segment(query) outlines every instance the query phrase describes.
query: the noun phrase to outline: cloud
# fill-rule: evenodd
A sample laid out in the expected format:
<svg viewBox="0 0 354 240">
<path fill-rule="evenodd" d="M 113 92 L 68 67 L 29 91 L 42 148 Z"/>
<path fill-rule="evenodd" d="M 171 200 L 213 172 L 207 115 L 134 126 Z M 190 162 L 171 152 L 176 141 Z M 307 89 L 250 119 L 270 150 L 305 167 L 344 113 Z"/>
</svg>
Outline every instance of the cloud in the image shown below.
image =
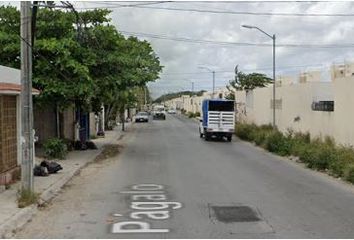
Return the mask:
<svg viewBox="0 0 354 240">
<path fill-rule="evenodd" d="M 270 34 L 276 34 L 277 43 L 291 43 L 334 44 L 353 43 L 354 29 L 354 17 L 289 17 L 221 14 L 169 11 L 163 10 L 134 8 L 118 8 L 113 10 L 111 15 L 113 24 L 120 30 L 166 35 L 174 37 L 184 37 L 217 41 L 236 42 L 271 43 L 271 39 L 260 32 L 254 30 L 240 28 L 241 24 L 248 24 L 258 26 Z M 244 69 L 248 71 L 269 68 L 261 71 L 271 76 L 272 56 L 272 47 L 247 47 L 243 46 L 227 47 L 204 44 L 180 42 L 145 38 L 149 40 L 165 68 L 160 80 L 150 85 L 154 98 L 165 92 L 191 88 L 191 81 L 195 82 L 195 90 L 211 90 L 211 73 L 197 68 L 202 64 L 216 71 L 217 86 L 224 84 L 233 77 L 233 70 L 237 63 L 242 71 Z M 188 8 L 218 10 L 282 13 L 348 13 L 353 12 L 354 2 L 168 2 L 161 4 L 148 6 Z M 278 68 L 277 73 L 283 75 L 296 73 L 307 69 L 306 67 L 289 69 L 281 68 L 287 66 L 312 65 L 319 64 L 325 66 L 329 63 L 353 59 L 354 51 L 350 49 L 287 48 L 276 47 L 276 59 Z M 87 2 L 75 2 L 75 6 L 79 7 L 100 6 L 108 6 L 115 2 L 103 2 L 99 3 Z M 119 4 L 134 4 L 134 2 L 119 2 Z M 179 74 L 182 73 L 197 73 L 198 74 Z"/>
</svg>

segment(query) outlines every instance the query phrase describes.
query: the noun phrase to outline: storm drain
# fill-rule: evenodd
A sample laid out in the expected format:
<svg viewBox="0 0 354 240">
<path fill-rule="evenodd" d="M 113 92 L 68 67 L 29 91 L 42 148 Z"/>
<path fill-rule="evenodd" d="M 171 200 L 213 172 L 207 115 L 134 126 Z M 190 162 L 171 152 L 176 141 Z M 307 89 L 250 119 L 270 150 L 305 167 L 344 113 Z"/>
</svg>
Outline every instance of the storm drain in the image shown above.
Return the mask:
<svg viewBox="0 0 354 240">
<path fill-rule="evenodd" d="M 214 213 L 215 218 L 219 221 L 222 222 L 226 223 L 241 222 L 254 222 L 261 221 L 261 219 L 259 215 L 255 210 L 248 206 L 210 206 Z"/>
</svg>

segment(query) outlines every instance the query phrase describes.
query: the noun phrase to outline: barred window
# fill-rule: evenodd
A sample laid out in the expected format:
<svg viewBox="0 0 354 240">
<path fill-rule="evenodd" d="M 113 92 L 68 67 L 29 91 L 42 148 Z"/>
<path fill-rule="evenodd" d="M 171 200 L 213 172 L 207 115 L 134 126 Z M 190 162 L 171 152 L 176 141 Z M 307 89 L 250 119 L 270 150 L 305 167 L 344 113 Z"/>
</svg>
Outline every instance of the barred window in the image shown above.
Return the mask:
<svg viewBox="0 0 354 240">
<path fill-rule="evenodd" d="M 313 102 L 311 106 L 312 110 L 315 111 L 330 111 L 328 112 L 334 111 L 334 101 L 319 101 L 317 102 Z"/>
<path fill-rule="evenodd" d="M 275 104 L 274 102 L 275 108 L 276 109 L 282 109 L 282 99 L 275 99 Z M 273 109 L 273 99 L 271 99 L 270 102 L 270 108 Z"/>
</svg>

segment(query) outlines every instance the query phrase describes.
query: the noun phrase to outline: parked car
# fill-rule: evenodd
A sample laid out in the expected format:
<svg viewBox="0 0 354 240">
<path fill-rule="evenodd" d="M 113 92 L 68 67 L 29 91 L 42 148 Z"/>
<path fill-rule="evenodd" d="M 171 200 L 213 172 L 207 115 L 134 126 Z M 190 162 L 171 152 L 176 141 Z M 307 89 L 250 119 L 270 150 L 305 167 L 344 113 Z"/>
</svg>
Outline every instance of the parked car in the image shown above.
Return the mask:
<svg viewBox="0 0 354 240">
<path fill-rule="evenodd" d="M 138 112 L 135 117 L 135 122 L 148 122 L 149 120 L 149 114 L 146 112 Z"/>
<path fill-rule="evenodd" d="M 166 120 L 166 116 L 164 112 L 160 111 L 155 111 L 153 115 L 153 119 L 156 120 L 160 119 L 161 120 Z"/>
<path fill-rule="evenodd" d="M 176 114 L 176 110 L 172 109 L 169 109 L 168 112 L 170 114 Z"/>
</svg>

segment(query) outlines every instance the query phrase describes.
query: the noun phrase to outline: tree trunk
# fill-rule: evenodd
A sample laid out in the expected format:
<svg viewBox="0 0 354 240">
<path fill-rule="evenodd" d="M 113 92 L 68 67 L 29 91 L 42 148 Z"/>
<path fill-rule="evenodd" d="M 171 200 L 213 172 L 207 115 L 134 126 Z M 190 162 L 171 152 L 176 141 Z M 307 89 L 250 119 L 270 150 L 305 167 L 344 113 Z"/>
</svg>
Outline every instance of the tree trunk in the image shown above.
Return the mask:
<svg viewBox="0 0 354 240">
<path fill-rule="evenodd" d="M 60 138 L 60 120 L 59 111 L 59 107 L 57 103 L 55 109 L 56 125 L 56 137 L 59 138 Z"/>
<path fill-rule="evenodd" d="M 120 109 L 119 113 L 121 122 L 122 122 L 122 131 L 125 131 L 125 115 L 124 117 L 125 113 L 124 115 L 125 111 L 125 106 L 123 105 Z"/>
</svg>

